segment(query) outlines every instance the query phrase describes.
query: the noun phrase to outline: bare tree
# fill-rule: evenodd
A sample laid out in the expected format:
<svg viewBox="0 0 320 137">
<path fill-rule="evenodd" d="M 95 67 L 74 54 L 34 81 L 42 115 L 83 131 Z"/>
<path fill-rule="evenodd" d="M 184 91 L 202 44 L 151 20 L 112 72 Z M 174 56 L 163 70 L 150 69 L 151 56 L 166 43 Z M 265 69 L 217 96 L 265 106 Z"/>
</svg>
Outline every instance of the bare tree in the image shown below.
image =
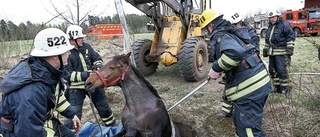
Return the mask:
<svg viewBox="0 0 320 137">
<path fill-rule="evenodd" d="M 93 11 L 94 11 L 97 6 L 98 5 L 94 4 L 94 0 L 49 0 L 51 5 L 53 9 L 53 11 L 49 11 L 48 9 L 48 12 L 54 16 L 59 15 L 61 15 L 57 17 L 63 20 L 67 23 L 70 24 L 74 24 L 81 25 L 87 21 L 87 18 L 89 14 Z"/>
</svg>

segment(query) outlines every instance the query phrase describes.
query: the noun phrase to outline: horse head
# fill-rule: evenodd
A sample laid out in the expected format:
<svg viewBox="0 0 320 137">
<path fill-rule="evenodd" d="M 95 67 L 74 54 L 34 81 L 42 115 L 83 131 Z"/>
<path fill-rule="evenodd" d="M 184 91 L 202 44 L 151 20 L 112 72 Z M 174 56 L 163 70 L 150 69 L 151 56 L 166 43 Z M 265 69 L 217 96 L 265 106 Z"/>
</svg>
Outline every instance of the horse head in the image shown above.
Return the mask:
<svg viewBox="0 0 320 137">
<path fill-rule="evenodd" d="M 123 80 L 124 76 L 126 72 L 129 68 L 130 66 L 129 62 L 129 58 L 131 54 L 131 52 L 129 52 L 129 53 L 121 55 L 114 56 L 112 60 L 107 63 L 98 70 L 94 70 L 87 79 L 85 83 L 85 89 L 92 92 L 93 91 L 98 87 L 106 87 L 118 85 L 121 80 Z"/>
</svg>

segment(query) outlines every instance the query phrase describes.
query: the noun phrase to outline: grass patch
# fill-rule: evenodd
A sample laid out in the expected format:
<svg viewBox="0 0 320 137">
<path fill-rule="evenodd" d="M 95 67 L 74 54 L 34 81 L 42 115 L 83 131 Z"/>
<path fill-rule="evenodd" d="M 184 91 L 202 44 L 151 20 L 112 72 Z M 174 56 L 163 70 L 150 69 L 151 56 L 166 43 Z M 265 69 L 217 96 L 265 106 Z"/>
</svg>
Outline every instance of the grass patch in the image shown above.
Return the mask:
<svg viewBox="0 0 320 137">
<path fill-rule="evenodd" d="M 11 67 L 11 64 L 9 62 L 12 58 L 13 57 L 18 57 L 27 52 L 32 48 L 32 40 L 24 40 L 22 41 L 12 41 L 0 42 L 0 64 L 1 68 L 7 68 Z"/>
<path fill-rule="evenodd" d="M 133 35 L 133 39 L 134 41 L 140 39 L 149 39 L 153 40 L 154 33 L 142 33 L 140 34 L 135 34 Z"/>
</svg>

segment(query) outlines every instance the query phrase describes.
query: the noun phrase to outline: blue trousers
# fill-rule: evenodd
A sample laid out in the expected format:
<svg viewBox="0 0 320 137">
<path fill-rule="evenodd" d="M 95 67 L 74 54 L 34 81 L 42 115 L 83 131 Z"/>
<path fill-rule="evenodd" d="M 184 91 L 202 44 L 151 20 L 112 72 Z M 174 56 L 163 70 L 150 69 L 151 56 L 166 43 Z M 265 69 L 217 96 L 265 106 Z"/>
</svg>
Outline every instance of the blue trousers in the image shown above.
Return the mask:
<svg viewBox="0 0 320 137">
<path fill-rule="evenodd" d="M 270 75 L 274 82 L 273 83 L 274 87 L 276 88 L 276 92 L 281 93 L 283 92 L 281 91 L 286 91 L 291 89 L 289 82 L 290 82 L 289 80 L 287 68 L 290 64 L 291 62 L 291 57 L 287 55 L 283 55 L 279 56 L 269 56 L 269 71 Z"/>
<path fill-rule="evenodd" d="M 263 97 L 263 98 L 255 100 L 245 99 L 237 101 L 234 102 L 234 108 L 233 121 L 236 128 L 236 134 L 240 137 L 247 137 L 251 135 L 255 137 L 265 137 L 266 135 L 263 130 L 262 127 L 263 112 L 263 108 L 267 99 L 268 96 Z"/>
<path fill-rule="evenodd" d="M 102 119 L 107 119 L 113 120 L 112 111 L 108 104 L 104 89 L 100 88 L 98 88 L 92 93 L 91 94 L 91 99 L 94 105 L 98 112 L 98 113 Z M 66 96 L 67 99 L 71 105 L 75 107 L 77 111 L 77 115 L 80 120 L 82 116 L 82 110 L 84 102 L 85 97 L 89 95 L 87 91 L 83 89 L 70 89 L 69 91 L 69 95 Z M 72 121 L 71 119 L 67 119 L 64 124 L 70 128 L 72 128 Z M 108 121 L 103 121 L 106 122 L 110 122 Z"/>
</svg>

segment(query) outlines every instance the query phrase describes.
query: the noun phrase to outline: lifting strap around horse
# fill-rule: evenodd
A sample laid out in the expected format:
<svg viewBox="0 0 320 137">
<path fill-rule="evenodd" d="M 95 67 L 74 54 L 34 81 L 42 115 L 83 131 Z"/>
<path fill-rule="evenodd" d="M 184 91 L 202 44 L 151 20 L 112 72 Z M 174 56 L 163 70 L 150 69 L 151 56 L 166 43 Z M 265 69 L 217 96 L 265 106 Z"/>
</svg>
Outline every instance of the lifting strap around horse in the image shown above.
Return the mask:
<svg viewBox="0 0 320 137">
<path fill-rule="evenodd" d="M 175 137 L 176 135 L 175 126 L 173 122 L 170 117 L 169 115 L 169 117 L 172 130 L 172 134 L 171 137 Z"/>
</svg>

